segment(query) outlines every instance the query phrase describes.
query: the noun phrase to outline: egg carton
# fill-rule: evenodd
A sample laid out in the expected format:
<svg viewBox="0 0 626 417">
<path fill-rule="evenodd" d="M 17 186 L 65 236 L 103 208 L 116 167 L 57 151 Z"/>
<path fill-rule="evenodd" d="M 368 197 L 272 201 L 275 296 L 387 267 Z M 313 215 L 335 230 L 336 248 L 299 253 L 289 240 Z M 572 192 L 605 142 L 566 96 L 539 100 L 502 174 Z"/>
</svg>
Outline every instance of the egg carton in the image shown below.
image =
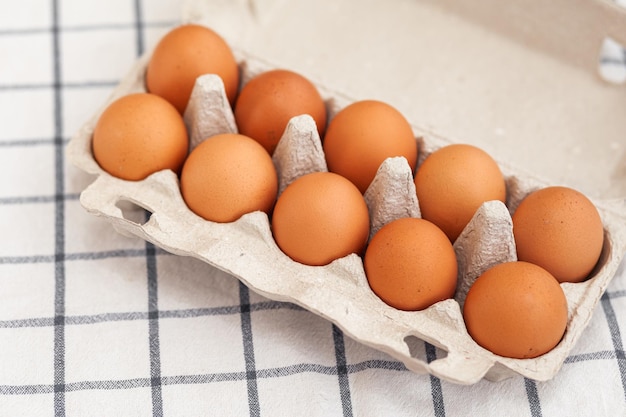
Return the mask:
<svg viewBox="0 0 626 417">
<path fill-rule="evenodd" d="M 462 315 L 462 306 L 469 287 L 482 272 L 496 264 L 517 259 L 510 215 L 528 193 L 549 184 L 498 161 L 506 179 L 508 202 L 491 201 L 482 205 L 453 246 L 458 257 L 459 277 L 455 298 L 441 301 L 422 311 L 401 311 L 386 305 L 370 290 L 360 256 L 352 254 L 324 266 L 308 266 L 293 261 L 280 250 L 273 239 L 268 215 L 261 212 L 248 213 L 233 223 L 216 223 L 202 219 L 187 207 L 181 195 L 177 175 L 169 170 L 157 172 L 141 181 L 128 181 L 113 177 L 100 168 L 91 152 L 91 138 L 99 116 L 109 103 L 126 94 L 145 91 L 144 75 L 150 51 L 137 61 L 101 108 L 78 131 L 69 142 L 68 155 L 75 165 L 97 178 L 81 193 L 80 202 L 89 213 L 107 220 L 121 233 L 139 237 L 173 254 L 194 257 L 230 274 L 261 295 L 274 300 L 294 303 L 332 322 L 351 338 L 388 354 L 416 373 L 427 373 L 457 384 L 472 384 L 484 378 L 495 382 L 517 374 L 535 380 L 548 380 L 556 374 L 588 323 L 599 300 L 617 269 L 626 250 L 626 220 L 623 202 L 594 200 L 605 226 L 604 245 L 600 260 L 590 279 L 577 284 L 561 283 L 568 302 L 568 323 L 564 337 L 552 351 L 533 359 L 514 359 L 495 355 L 476 344 L 467 332 Z M 371 215 L 371 236 L 383 225 L 399 217 L 420 217 L 420 212 L 413 182 L 413 173 L 403 157 L 385 160 L 364 196 Z M 294 179 L 307 173 L 327 170 L 321 142 L 312 117 L 301 114 L 290 121 L 273 156 L 279 177 L 279 193 Z M 208 74 L 198 78 L 184 117 L 190 136 L 191 149 L 214 134 L 238 131 L 220 77 Z M 419 148 L 418 167 L 429 154 L 451 141 L 413 125 Z M 271 64 L 241 51 L 234 51 L 241 68 L 243 85 L 254 75 L 273 68 Z M 353 99 L 318 86 L 329 111 L 330 119 Z M 428 362 L 417 353 L 416 344 L 420 339 L 442 349 L 438 359 Z M 147 210 L 151 214 L 146 222 L 138 221 L 129 215 L 128 206 Z"/>
</svg>

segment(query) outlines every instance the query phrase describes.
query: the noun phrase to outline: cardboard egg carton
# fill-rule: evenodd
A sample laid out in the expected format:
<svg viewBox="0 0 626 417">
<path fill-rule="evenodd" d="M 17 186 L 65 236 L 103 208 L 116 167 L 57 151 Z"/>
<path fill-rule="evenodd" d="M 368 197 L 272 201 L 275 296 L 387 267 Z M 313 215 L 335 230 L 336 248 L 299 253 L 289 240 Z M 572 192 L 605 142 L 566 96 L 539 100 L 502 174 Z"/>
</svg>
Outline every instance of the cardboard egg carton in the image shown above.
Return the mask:
<svg viewBox="0 0 626 417">
<path fill-rule="evenodd" d="M 384 304 L 369 288 L 360 256 L 353 254 L 322 267 L 308 266 L 292 261 L 274 242 L 267 214 L 259 212 L 249 213 L 233 223 L 221 224 L 204 220 L 189 210 L 181 196 L 177 175 L 170 171 L 158 172 L 141 181 L 125 181 L 109 175 L 99 167 L 91 152 L 91 138 L 99 111 L 73 137 L 67 150 L 76 166 L 98 178 L 81 194 L 80 201 L 87 211 L 108 221 L 121 233 L 138 236 L 174 254 L 195 257 L 235 276 L 251 289 L 271 299 L 294 303 L 334 323 L 353 339 L 382 351 L 403 362 L 408 369 L 418 373 L 430 373 L 453 383 L 472 384 L 483 378 L 498 380 L 517 374 L 537 380 L 545 380 L 554 376 L 587 325 L 593 310 L 614 274 L 626 249 L 626 224 L 622 206 L 596 201 L 605 226 L 605 240 L 601 260 L 591 279 L 579 284 L 562 284 L 568 300 L 569 320 L 564 338 L 556 348 L 541 357 L 523 360 L 500 357 L 478 346 L 467 333 L 461 312 L 464 299 L 471 284 L 484 270 L 498 263 L 516 259 L 510 213 L 524 196 L 533 190 L 548 184 L 503 169 L 506 177 L 508 196 L 507 205 L 497 201 L 484 203 L 454 245 L 459 265 L 458 287 L 455 298 L 440 302 L 422 311 L 401 311 Z M 403 157 L 388 158 L 381 166 L 373 182 L 364 195 L 371 214 L 372 233 L 395 218 L 420 216 L 411 170 Z M 279 191 L 283 190 L 291 181 L 306 173 L 327 170 L 320 139 L 311 116 L 301 115 L 291 120 L 273 156 L 279 177 Z M 184 117 L 189 130 L 192 147 L 218 133 L 238 131 L 220 79 L 212 74 L 198 78 Z M 145 91 L 143 77 L 149 55 L 138 61 L 105 104 L 128 93 Z M 420 151 L 420 164 L 432 151 L 450 142 L 414 128 Z M 447 352 L 444 357 L 428 363 L 412 351 L 416 339 L 427 341 Z M 271 68 L 266 63 L 240 53 L 238 57 L 242 69 L 244 82 L 254 75 Z M 348 98 L 321 89 L 331 116 L 350 102 Z M 132 220 L 126 213 L 124 205 L 146 209 L 151 215 L 145 223 Z"/>
<path fill-rule="evenodd" d="M 476 277 L 492 265 L 516 259 L 511 216 L 521 200 L 531 191 L 553 184 L 499 160 L 507 186 L 507 203 L 487 202 L 478 211 L 454 245 L 459 267 L 459 278 L 455 298 L 440 302 L 422 311 L 410 312 L 397 310 L 384 304 L 369 288 L 360 256 L 351 255 L 321 267 L 306 266 L 295 262 L 281 252 L 273 239 L 267 215 L 257 212 L 247 214 L 233 223 L 221 224 L 203 220 L 188 209 L 180 194 L 178 179 L 172 171 L 158 172 L 141 181 L 126 181 L 112 177 L 98 166 L 91 152 L 91 138 L 96 121 L 104 108 L 115 99 L 126 94 L 145 91 L 143 78 L 150 52 L 136 62 L 100 110 L 89 119 L 69 142 L 68 155 L 78 167 L 97 178 L 81 195 L 81 203 L 87 211 L 110 222 L 120 233 L 140 237 L 172 253 L 197 258 L 231 274 L 257 293 L 274 300 L 292 302 L 334 323 L 353 339 L 386 353 L 404 363 L 407 368 L 417 373 L 429 373 L 452 383 L 471 384 L 485 378 L 494 382 L 518 374 L 538 381 L 553 378 L 579 338 L 626 252 L 626 208 L 623 200 L 593 200 L 601 215 L 605 229 L 605 239 L 600 261 L 587 281 L 575 284 L 561 284 L 568 301 L 568 326 L 562 341 L 551 351 L 535 359 L 512 359 L 495 355 L 477 345 L 467 333 L 461 312 L 466 293 Z M 625 14 L 618 15 L 597 0 L 576 0 L 577 8 L 563 0 L 547 4 L 534 0 L 528 4 L 535 14 L 529 16 L 512 3 L 482 0 L 474 3 L 470 11 L 448 0 L 442 3 L 454 14 L 465 14 L 484 25 L 496 22 L 496 29 L 539 38 L 550 34 L 549 42 L 540 43 L 550 53 L 562 53 L 565 60 L 572 63 L 583 57 L 586 66 L 596 47 L 590 41 L 610 30 L 626 39 L 622 24 Z M 227 3 L 191 0 L 183 14 L 183 20 L 203 23 L 215 28 L 234 46 L 244 84 L 256 74 L 276 67 L 272 59 L 260 59 L 236 47 L 236 36 L 244 30 L 263 30 L 263 22 L 272 23 L 259 9 L 247 16 L 244 8 L 234 13 L 227 7 L 240 7 L 238 2 Z M 404 158 L 389 158 L 381 167 L 365 196 L 371 216 L 371 236 L 383 225 L 399 217 L 419 217 L 420 213 L 410 170 Z M 279 193 L 296 178 L 309 172 L 327 170 L 320 139 L 310 116 L 302 115 L 291 120 L 273 156 L 279 177 Z M 191 147 L 217 133 L 236 132 L 237 128 L 220 80 L 211 74 L 198 79 L 185 115 Z M 458 141 L 434 132 L 431 126 L 412 124 L 420 152 L 417 169 L 427 156 L 439 147 Z M 325 100 L 330 118 L 354 99 L 314 80 Z M 583 15 L 589 24 L 567 32 L 546 30 L 557 15 L 565 25 L 576 13 Z M 422 23 L 439 27 L 448 14 L 430 13 L 430 0 L 409 3 L 428 18 Z M 267 39 L 257 35 L 259 45 L 271 45 L 271 35 L 283 40 L 290 27 L 287 19 L 281 27 L 273 26 Z M 429 362 L 419 353 L 421 340 L 441 348 L 436 360 Z M 412 40 L 414 50 L 421 59 L 433 48 L 441 59 L 446 51 Z M 483 43 L 482 30 L 455 25 L 457 31 L 469 30 L 464 38 Z M 281 4 L 281 10 L 296 22 L 299 4 Z M 138 220 L 132 209 L 143 208 L 152 214 L 147 221 Z M 578 36 L 572 47 L 562 49 L 564 38 Z M 453 62 L 463 62 L 463 49 L 454 50 Z M 601 132 L 608 137 L 615 132 L 615 126 L 605 126 Z M 552 14 L 551 7 L 566 7 L 563 14 Z M 422 96 L 436 102 L 436 96 L 423 89 Z M 600 9 L 592 20 L 586 11 Z M 549 59 L 539 62 L 549 69 L 552 63 Z M 302 21 L 297 30 L 306 31 L 306 22 Z M 592 87 L 585 84 L 583 91 L 590 92 Z M 497 57 L 484 56 L 497 62 Z"/>
</svg>

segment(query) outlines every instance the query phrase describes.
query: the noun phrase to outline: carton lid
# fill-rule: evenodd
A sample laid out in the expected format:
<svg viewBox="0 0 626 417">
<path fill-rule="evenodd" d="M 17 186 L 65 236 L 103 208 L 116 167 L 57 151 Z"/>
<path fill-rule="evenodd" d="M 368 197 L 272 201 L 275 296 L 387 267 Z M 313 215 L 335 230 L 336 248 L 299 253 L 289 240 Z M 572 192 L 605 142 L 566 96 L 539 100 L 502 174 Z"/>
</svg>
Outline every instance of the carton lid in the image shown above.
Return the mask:
<svg viewBox="0 0 626 417">
<path fill-rule="evenodd" d="M 623 86 L 610 84 L 600 79 L 597 70 L 602 40 L 607 36 L 626 44 L 626 11 L 601 0 L 551 1 L 528 0 L 523 2 L 484 0 L 473 2 L 394 0 L 383 2 L 371 0 L 309 0 L 297 2 L 266 0 L 262 2 L 189 0 L 183 11 L 183 20 L 201 20 L 225 37 L 233 48 L 243 50 L 273 64 L 301 72 L 318 84 L 356 99 L 375 98 L 392 104 L 421 129 L 438 134 L 454 142 L 472 143 L 481 147 L 497 159 L 554 184 L 567 185 L 595 198 L 626 198 L 626 95 Z"/>
</svg>

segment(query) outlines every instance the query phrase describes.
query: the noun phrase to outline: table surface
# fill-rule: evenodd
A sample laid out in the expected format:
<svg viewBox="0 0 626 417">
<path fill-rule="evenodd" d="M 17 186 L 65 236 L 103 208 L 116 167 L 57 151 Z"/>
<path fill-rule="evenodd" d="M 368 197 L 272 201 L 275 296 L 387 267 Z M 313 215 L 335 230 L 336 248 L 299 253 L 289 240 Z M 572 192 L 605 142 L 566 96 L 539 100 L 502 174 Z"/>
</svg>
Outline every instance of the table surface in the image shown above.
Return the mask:
<svg viewBox="0 0 626 417">
<path fill-rule="evenodd" d="M 626 416 L 626 362 L 624 351 L 626 320 L 626 272 L 623 264 L 593 314 L 590 324 L 555 379 L 542 383 L 516 376 L 497 383 L 483 381 L 471 386 L 454 385 L 427 375 L 415 375 L 390 357 L 351 340 L 329 322 L 291 304 L 268 300 L 250 291 L 236 279 L 197 260 L 172 255 L 141 240 L 118 234 L 109 224 L 86 213 L 79 203 L 79 193 L 94 179 L 72 166 L 65 153 L 66 144 L 77 129 L 98 109 L 135 60 L 169 28 L 178 23 L 180 4 L 175 0 L 55 1 L 0 2 L 0 174 L 0 301 L 0 416 L 190 416 L 209 415 L 432 416 L 490 415 L 499 416 Z M 604 62 L 617 74 L 625 70 L 624 51 L 611 49 Z M 423 352 L 427 361 L 441 353 L 425 342 Z"/>
</svg>

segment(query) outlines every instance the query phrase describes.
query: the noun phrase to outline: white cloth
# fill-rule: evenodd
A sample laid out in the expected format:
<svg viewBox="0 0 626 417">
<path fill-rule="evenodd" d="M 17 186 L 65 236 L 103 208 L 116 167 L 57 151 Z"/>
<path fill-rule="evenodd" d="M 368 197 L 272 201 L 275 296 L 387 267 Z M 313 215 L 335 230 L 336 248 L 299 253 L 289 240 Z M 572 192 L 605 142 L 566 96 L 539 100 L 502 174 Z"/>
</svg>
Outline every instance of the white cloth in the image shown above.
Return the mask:
<svg viewBox="0 0 626 417">
<path fill-rule="evenodd" d="M 120 0 L 104 2 L 71 0 L 57 1 L 0 2 L 0 224 L 0 416 L 198 416 L 202 415 L 433 416 L 626 416 L 626 362 L 624 351 L 626 328 L 626 272 L 623 264 L 596 310 L 590 324 L 558 375 L 549 382 L 534 382 L 517 376 L 498 383 L 482 381 L 472 386 L 459 386 L 405 370 L 400 362 L 349 339 L 327 321 L 292 305 L 268 300 L 244 288 L 239 281 L 199 261 L 172 255 L 143 241 L 118 234 L 107 223 L 84 212 L 77 198 L 92 178 L 70 165 L 64 152 L 68 139 L 98 108 L 135 59 L 168 28 L 177 23 L 180 5 L 177 1 Z M 605 61 L 617 71 L 626 67 L 623 50 L 612 49 L 616 55 Z"/>
</svg>

